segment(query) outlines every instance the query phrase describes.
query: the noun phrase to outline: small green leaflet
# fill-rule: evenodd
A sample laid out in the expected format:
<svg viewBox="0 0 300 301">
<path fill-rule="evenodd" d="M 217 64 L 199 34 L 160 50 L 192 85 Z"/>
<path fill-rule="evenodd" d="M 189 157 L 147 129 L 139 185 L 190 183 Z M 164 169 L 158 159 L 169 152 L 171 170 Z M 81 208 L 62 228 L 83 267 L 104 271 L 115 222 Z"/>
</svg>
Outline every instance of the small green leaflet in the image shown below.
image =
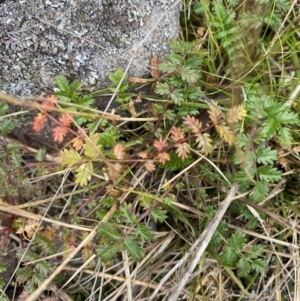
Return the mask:
<svg viewBox="0 0 300 301">
<path fill-rule="evenodd" d="M 127 251 L 131 256 L 133 260 L 139 260 L 143 258 L 144 256 L 144 252 L 143 250 L 134 239 L 133 237 L 129 236 L 127 236 L 124 241 L 124 244 L 125 248 Z"/>
<path fill-rule="evenodd" d="M 256 150 L 257 163 L 265 165 L 272 164 L 277 161 L 277 152 L 276 150 L 272 150 L 271 147 L 267 147 L 265 148 L 261 147 Z"/>
<path fill-rule="evenodd" d="M 102 238 L 109 240 L 117 240 L 121 238 L 123 238 L 122 237 L 118 231 L 116 226 L 112 224 L 107 222 L 108 223 L 103 223 L 100 225 L 99 232 L 99 236 Z"/>
</svg>

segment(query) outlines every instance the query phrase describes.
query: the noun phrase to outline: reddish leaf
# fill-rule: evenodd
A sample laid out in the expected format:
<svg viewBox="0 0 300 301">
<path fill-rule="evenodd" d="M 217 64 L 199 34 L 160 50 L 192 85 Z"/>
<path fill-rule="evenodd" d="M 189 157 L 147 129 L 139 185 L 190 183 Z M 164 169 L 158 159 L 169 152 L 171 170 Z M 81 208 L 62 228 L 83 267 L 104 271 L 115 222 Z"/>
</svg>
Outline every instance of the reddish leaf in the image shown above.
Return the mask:
<svg viewBox="0 0 300 301">
<path fill-rule="evenodd" d="M 182 119 L 184 119 L 183 123 L 191 130 L 192 130 L 192 132 L 196 134 L 201 132 L 202 123 L 199 120 L 192 116 L 188 115 L 187 116 Z"/>
<path fill-rule="evenodd" d="M 163 153 L 159 153 L 157 156 L 158 161 L 163 165 L 165 165 L 166 161 L 170 161 L 170 155 L 168 153 L 164 152 Z"/>
<path fill-rule="evenodd" d="M 74 139 L 72 144 L 74 148 L 78 151 L 82 149 L 83 143 L 83 139 L 81 137 L 77 137 L 75 140 Z"/>
<path fill-rule="evenodd" d="M 159 151 L 161 151 L 167 146 L 166 139 L 164 140 L 163 141 L 161 137 L 159 140 L 155 140 L 153 144 L 155 148 Z"/>
<path fill-rule="evenodd" d="M 61 123 L 63 127 L 69 127 L 72 121 L 72 116 L 68 114 L 64 113 L 59 117 L 59 120 Z"/>
<path fill-rule="evenodd" d="M 34 131 L 39 132 L 43 126 L 46 119 L 46 115 L 41 113 L 38 113 L 36 117 L 34 119 L 33 123 L 33 127 Z"/>
<path fill-rule="evenodd" d="M 62 142 L 67 133 L 67 128 L 62 126 L 57 126 L 59 127 L 55 127 L 52 131 L 52 136 L 54 140 L 55 141 Z"/>
<path fill-rule="evenodd" d="M 178 141 L 185 138 L 185 135 L 183 131 L 180 127 L 172 127 L 171 132 L 171 139 L 174 141 Z"/>
</svg>

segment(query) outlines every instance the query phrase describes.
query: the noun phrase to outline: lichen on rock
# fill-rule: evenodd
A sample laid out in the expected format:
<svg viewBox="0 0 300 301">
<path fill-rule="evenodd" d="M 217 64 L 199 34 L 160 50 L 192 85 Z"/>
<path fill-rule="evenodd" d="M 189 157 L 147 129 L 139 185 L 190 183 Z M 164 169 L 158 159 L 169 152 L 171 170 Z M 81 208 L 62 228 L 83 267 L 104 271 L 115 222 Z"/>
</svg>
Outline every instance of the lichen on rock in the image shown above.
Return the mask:
<svg viewBox="0 0 300 301">
<path fill-rule="evenodd" d="M 43 92 L 47 92 L 53 88 L 55 75 L 64 74 L 70 79 L 80 79 L 87 85 L 101 88 L 106 84 L 108 74 L 119 68 L 125 69 L 134 54 L 135 56 L 128 73 L 135 76 L 144 76 L 148 73 L 150 56 L 155 54 L 161 56 L 167 54 L 169 41 L 177 36 L 179 29 L 179 19 L 180 1 L 174 0 L 46 0 L 40 1 L 26 0 L 6 1 L 0 4 L 0 89 L 17 96 L 30 95 L 37 95 Z"/>
</svg>

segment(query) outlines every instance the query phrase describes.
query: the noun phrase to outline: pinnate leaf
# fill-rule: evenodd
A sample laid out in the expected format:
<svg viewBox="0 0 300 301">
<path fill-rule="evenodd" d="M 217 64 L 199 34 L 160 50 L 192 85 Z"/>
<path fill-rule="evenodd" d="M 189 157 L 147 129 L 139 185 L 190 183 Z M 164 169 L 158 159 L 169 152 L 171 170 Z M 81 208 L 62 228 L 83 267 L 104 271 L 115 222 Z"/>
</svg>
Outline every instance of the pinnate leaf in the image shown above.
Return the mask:
<svg viewBox="0 0 300 301">
<path fill-rule="evenodd" d="M 83 164 L 79 166 L 76 170 L 76 178 L 75 183 L 80 185 L 81 186 L 87 186 L 88 182 L 89 180 L 90 182 L 93 172 L 93 164 L 90 160 L 89 162 Z"/>
<path fill-rule="evenodd" d="M 162 223 L 167 217 L 166 213 L 167 213 L 166 211 L 159 208 L 155 208 L 151 211 L 151 215 L 155 223 L 159 222 Z"/>
<path fill-rule="evenodd" d="M 120 233 L 119 233 L 117 228 L 116 225 L 113 224 L 108 222 L 104 222 L 106 223 L 101 223 L 100 227 L 99 228 L 99 234 L 100 238 L 102 238 L 108 240 L 112 240 L 116 241 L 120 239 L 122 237 Z"/>
<path fill-rule="evenodd" d="M 233 124 L 238 122 L 238 121 L 243 119 L 243 118 L 247 116 L 247 112 L 243 105 L 244 104 L 239 104 L 241 105 L 234 106 L 229 109 L 227 115 L 226 114 L 226 119 L 229 124 Z"/>
<path fill-rule="evenodd" d="M 153 233 L 152 229 L 148 226 L 142 223 L 140 223 L 137 225 L 136 232 L 137 236 L 143 241 L 148 241 L 152 239 L 153 237 Z"/>
<path fill-rule="evenodd" d="M 63 113 L 59 118 L 59 120 L 61 123 L 63 127 L 69 127 L 72 121 L 72 116 L 69 114 Z"/>
<path fill-rule="evenodd" d="M 125 248 L 127 251 L 131 256 L 133 260 L 139 260 L 143 258 L 144 257 L 144 253 L 143 248 L 141 248 L 138 244 L 134 239 L 134 238 L 130 236 L 126 236 L 125 241 L 124 239 L 124 244 Z"/>
<path fill-rule="evenodd" d="M 259 177 L 262 181 L 274 183 L 275 182 L 280 181 L 280 180 L 282 176 L 281 172 L 275 168 L 274 168 L 270 166 L 260 166 L 257 170 Z"/>
<path fill-rule="evenodd" d="M 234 132 L 227 126 L 223 124 L 219 125 L 215 125 L 215 127 L 217 131 L 224 140 L 231 146 L 234 144 L 235 140 Z"/>
<path fill-rule="evenodd" d="M 166 139 L 163 140 L 161 137 L 159 140 L 155 140 L 153 144 L 155 148 L 159 151 L 162 151 L 167 145 Z"/>
<path fill-rule="evenodd" d="M 148 172 L 151 173 L 156 170 L 156 167 L 153 160 L 147 160 L 145 164 L 145 167 Z"/>
<path fill-rule="evenodd" d="M 218 109 L 216 105 L 213 105 L 209 106 L 209 108 L 208 113 L 210 118 L 214 125 L 217 125 L 219 122 L 219 120 L 222 115 L 221 111 Z"/>
<path fill-rule="evenodd" d="M 62 142 L 67 133 L 68 129 L 66 127 L 62 126 L 58 126 L 54 128 L 53 128 L 52 132 L 52 136 L 54 140 L 54 141 L 61 142 Z"/>
<path fill-rule="evenodd" d="M 267 263 L 260 258 L 257 258 L 252 261 L 251 268 L 255 270 L 255 271 L 259 273 L 263 273 L 266 269 L 267 267 Z"/>
<path fill-rule="evenodd" d="M 88 138 L 85 139 L 86 143 L 83 146 L 85 151 L 85 155 L 90 158 L 93 159 L 97 158 L 98 154 L 99 156 L 99 151 L 98 147 L 100 147 L 98 144 L 99 135 L 96 133 L 91 132 L 89 136 L 89 140 Z"/>
<path fill-rule="evenodd" d="M 80 154 L 76 151 L 72 149 L 68 150 L 69 149 L 64 149 L 63 153 L 61 153 L 60 158 L 61 161 L 63 165 L 68 165 L 66 166 L 70 167 L 80 162 L 81 160 Z"/>
<path fill-rule="evenodd" d="M 277 152 L 276 150 L 272 150 L 271 147 L 267 147 L 265 148 L 261 147 L 256 151 L 257 161 L 260 165 L 261 164 L 265 165 L 272 164 L 277 161 Z"/>
<path fill-rule="evenodd" d="M 159 153 L 157 156 L 157 158 L 160 164 L 161 163 L 163 165 L 165 165 L 166 161 L 170 161 L 170 156 L 168 153 L 164 152 L 161 152 L 163 153 Z"/>
<path fill-rule="evenodd" d="M 200 152 L 205 154 L 206 155 L 207 155 L 212 152 L 213 148 L 212 143 L 212 139 L 211 139 L 209 134 L 208 133 L 204 133 L 204 134 L 199 133 L 196 137 L 196 143 L 198 143 L 198 148 L 200 148 Z"/>
<path fill-rule="evenodd" d="M 184 119 L 183 123 L 195 134 L 200 133 L 201 131 L 201 127 L 202 125 L 200 121 L 194 117 L 189 115 L 187 115 L 187 116 L 182 119 Z"/>
<path fill-rule="evenodd" d="M 269 189 L 266 183 L 260 182 L 256 182 L 255 187 L 254 185 L 253 190 L 251 194 L 251 198 L 256 202 L 260 202 L 264 200 L 266 197 L 269 191 Z"/>
<path fill-rule="evenodd" d="M 183 131 L 180 127 L 172 127 L 171 132 L 171 139 L 174 141 L 178 141 L 185 138 L 185 135 Z"/>
<path fill-rule="evenodd" d="M 178 145 L 176 149 L 176 152 L 179 158 L 181 158 L 183 160 L 187 158 L 189 153 L 190 153 L 189 146 L 187 143 L 182 143 Z"/>
<path fill-rule="evenodd" d="M 33 127 L 34 131 L 39 132 L 42 128 L 46 120 L 46 115 L 41 113 L 38 113 L 36 117 L 34 119 L 33 123 Z"/>
</svg>

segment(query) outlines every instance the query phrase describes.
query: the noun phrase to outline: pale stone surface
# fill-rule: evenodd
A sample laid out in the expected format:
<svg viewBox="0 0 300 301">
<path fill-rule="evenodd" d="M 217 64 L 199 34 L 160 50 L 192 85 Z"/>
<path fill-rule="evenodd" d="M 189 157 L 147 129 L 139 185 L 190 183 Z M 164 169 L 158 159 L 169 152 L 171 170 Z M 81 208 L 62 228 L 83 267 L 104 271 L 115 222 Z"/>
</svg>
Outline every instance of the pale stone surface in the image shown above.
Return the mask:
<svg viewBox="0 0 300 301">
<path fill-rule="evenodd" d="M 131 58 L 135 55 L 128 74 L 141 77 L 149 75 L 149 62 L 152 55 L 162 57 L 167 54 L 170 40 L 177 37 L 179 29 L 180 0 L 20 0 L 14 1 L 0 0 L 0 90 L 16 96 L 38 95 L 53 91 L 55 75 L 63 74 L 70 80 L 79 79 L 89 86 L 94 86 L 95 89 L 102 88 L 108 84 L 108 74 L 119 68 L 125 70 Z M 50 151 L 56 152 L 59 146 L 53 143 L 51 135 L 51 123 L 47 123 L 41 132 L 35 133 L 32 129 L 32 122 L 36 112 L 32 111 L 24 115 L 17 115 L 15 121 L 16 127 L 11 135 L 29 146 L 37 147 L 44 146 Z M 108 100 L 103 98 L 96 101 L 97 107 L 101 109 L 106 108 Z M 21 111 L 21 107 L 14 107 L 11 111 Z"/>
<path fill-rule="evenodd" d="M 125 69 L 132 55 L 137 52 L 128 73 L 135 76 L 144 76 L 148 73 L 150 56 L 156 54 L 163 57 L 167 52 L 169 40 L 177 37 L 179 29 L 179 19 L 180 1 L 174 0 L 27 0 L 11 1 L 5 0 L 0 2 L 0 89 L 17 96 L 32 95 L 37 95 L 43 92 L 47 92 L 53 88 L 55 75 L 62 73 L 70 79 L 81 79 L 88 85 L 103 87 L 107 81 L 108 74 L 119 68 Z"/>
</svg>

